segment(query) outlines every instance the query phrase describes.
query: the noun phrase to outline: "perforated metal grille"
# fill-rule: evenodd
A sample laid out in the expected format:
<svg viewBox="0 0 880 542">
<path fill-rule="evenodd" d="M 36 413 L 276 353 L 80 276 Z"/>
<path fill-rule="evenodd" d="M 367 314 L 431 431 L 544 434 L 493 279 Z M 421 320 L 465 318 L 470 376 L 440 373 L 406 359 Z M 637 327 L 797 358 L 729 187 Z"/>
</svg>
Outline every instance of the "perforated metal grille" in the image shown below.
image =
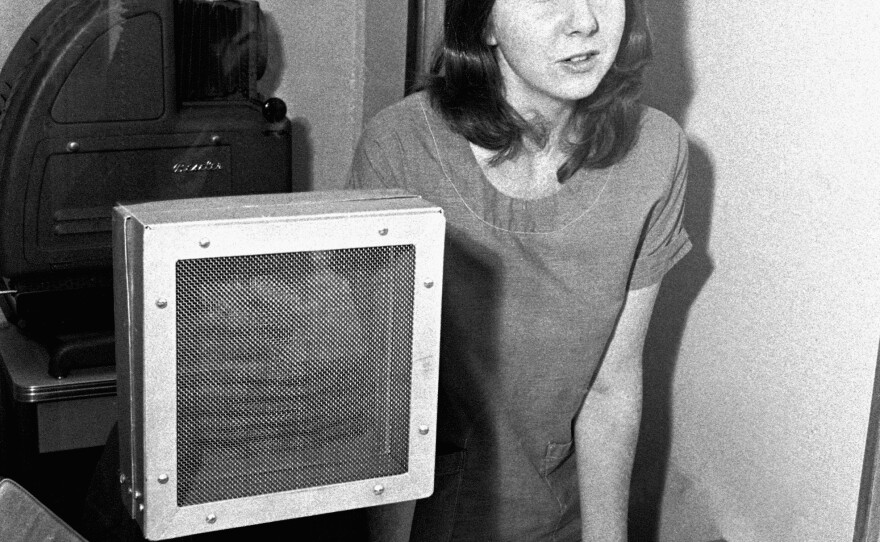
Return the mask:
<svg viewBox="0 0 880 542">
<path fill-rule="evenodd" d="M 178 506 L 183 506 L 398 474 L 408 471 L 408 453 L 415 247 L 410 245 L 187 260 L 177 262 L 177 398 Z"/>
</svg>

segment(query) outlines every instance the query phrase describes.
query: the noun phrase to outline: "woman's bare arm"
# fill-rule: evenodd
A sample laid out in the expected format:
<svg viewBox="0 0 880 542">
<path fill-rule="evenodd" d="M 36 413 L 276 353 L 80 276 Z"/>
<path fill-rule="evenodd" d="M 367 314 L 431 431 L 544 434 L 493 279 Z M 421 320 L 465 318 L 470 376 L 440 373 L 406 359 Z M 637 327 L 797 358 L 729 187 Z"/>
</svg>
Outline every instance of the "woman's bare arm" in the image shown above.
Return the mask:
<svg viewBox="0 0 880 542">
<path fill-rule="evenodd" d="M 580 492 L 583 540 L 593 542 L 627 542 L 627 511 L 631 476 L 641 414 L 642 398 L 642 353 L 647 330 L 659 286 L 659 284 L 628 292 L 623 309 L 599 370 L 576 420 L 574 433 Z"/>
</svg>

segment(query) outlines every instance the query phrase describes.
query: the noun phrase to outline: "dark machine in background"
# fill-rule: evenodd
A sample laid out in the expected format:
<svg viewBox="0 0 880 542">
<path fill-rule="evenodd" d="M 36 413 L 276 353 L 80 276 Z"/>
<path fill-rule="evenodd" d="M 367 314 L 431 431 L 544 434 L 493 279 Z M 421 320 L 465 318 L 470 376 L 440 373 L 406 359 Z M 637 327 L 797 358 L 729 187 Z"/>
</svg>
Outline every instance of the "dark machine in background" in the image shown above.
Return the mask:
<svg viewBox="0 0 880 542">
<path fill-rule="evenodd" d="M 111 209 L 115 203 L 291 191 L 291 139 L 285 104 L 277 98 L 263 99 L 256 87 L 266 67 L 266 39 L 259 3 L 245 0 L 51 0 L 31 23 L 10 54 L 0 73 L 0 268 L 3 312 L 8 320 L 47 346 L 50 353 L 50 374 L 61 378 L 73 367 L 113 364 L 113 307 L 111 269 Z"/>
</svg>

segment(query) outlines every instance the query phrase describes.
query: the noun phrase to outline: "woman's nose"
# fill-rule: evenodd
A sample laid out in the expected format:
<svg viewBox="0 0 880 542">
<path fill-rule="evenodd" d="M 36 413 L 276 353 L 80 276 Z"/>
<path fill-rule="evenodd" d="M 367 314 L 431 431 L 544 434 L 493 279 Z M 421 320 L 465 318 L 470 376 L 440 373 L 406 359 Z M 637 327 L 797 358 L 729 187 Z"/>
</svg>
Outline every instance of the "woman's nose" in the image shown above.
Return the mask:
<svg viewBox="0 0 880 542">
<path fill-rule="evenodd" d="M 593 4 L 593 0 L 567 0 L 565 4 L 567 23 L 567 30 L 569 34 L 582 34 L 590 36 L 596 33 L 599 29 L 599 24 Z"/>
</svg>

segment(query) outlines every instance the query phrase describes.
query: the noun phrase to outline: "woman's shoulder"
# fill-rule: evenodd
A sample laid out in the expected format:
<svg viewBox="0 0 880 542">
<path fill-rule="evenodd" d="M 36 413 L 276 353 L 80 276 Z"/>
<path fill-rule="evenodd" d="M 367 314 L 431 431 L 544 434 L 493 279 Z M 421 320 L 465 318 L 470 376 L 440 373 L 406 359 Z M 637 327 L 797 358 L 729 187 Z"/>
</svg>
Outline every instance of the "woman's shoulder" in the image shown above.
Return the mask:
<svg viewBox="0 0 880 542">
<path fill-rule="evenodd" d="M 363 134 L 368 137 L 380 138 L 403 133 L 423 132 L 427 129 L 428 117 L 432 112 L 427 94 L 423 92 L 418 92 L 409 95 L 395 103 L 381 110 L 366 123 Z"/>
<path fill-rule="evenodd" d="M 687 154 L 688 139 L 684 131 L 677 121 L 662 111 L 649 106 L 642 106 L 641 116 L 638 125 L 638 131 L 634 145 L 624 160 L 624 162 L 635 165 L 639 164 L 643 167 L 648 167 L 652 164 L 659 166 L 668 161 L 677 162 Z"/>
<path fill-rule="evenodd" d="M 646 105 L 642 105 L 641 115 L 639 125 L 639 138 L 651 140 L 672 140 L 677 141 L 686 137 L 684 131 L 677 121 L 667 114 L 660 110 Z"/>
<path fill-rule="evenodd" d="M 427 190 L 426 185 L 435 182 L 439 175 L 443 176 L 443 164 L 450 156 L 446 132 L 436 113 L 432 110 L 428 96 L 423 93 L 414 93 L 383 109 L 365 124 L 356 152 L 354 169 L 355 175 L 364 176 L 366 171 L 371 169 L 381 177 L 385 186 L 394 186 L 424 195 Z"/>
<path fill-rule="evenodd" d="M 636 186 L 652 194 L 659 190 L 664 192 L 677 183 L 688 162 L 689 146 L 688 139 L 683 129 L 672 117 L 657 109 L 643 105 L 634 143 L 625 156 L 611 169 L 619 179 L 626 179 L 627 190 L 636 190 Z"/>
</svg>

